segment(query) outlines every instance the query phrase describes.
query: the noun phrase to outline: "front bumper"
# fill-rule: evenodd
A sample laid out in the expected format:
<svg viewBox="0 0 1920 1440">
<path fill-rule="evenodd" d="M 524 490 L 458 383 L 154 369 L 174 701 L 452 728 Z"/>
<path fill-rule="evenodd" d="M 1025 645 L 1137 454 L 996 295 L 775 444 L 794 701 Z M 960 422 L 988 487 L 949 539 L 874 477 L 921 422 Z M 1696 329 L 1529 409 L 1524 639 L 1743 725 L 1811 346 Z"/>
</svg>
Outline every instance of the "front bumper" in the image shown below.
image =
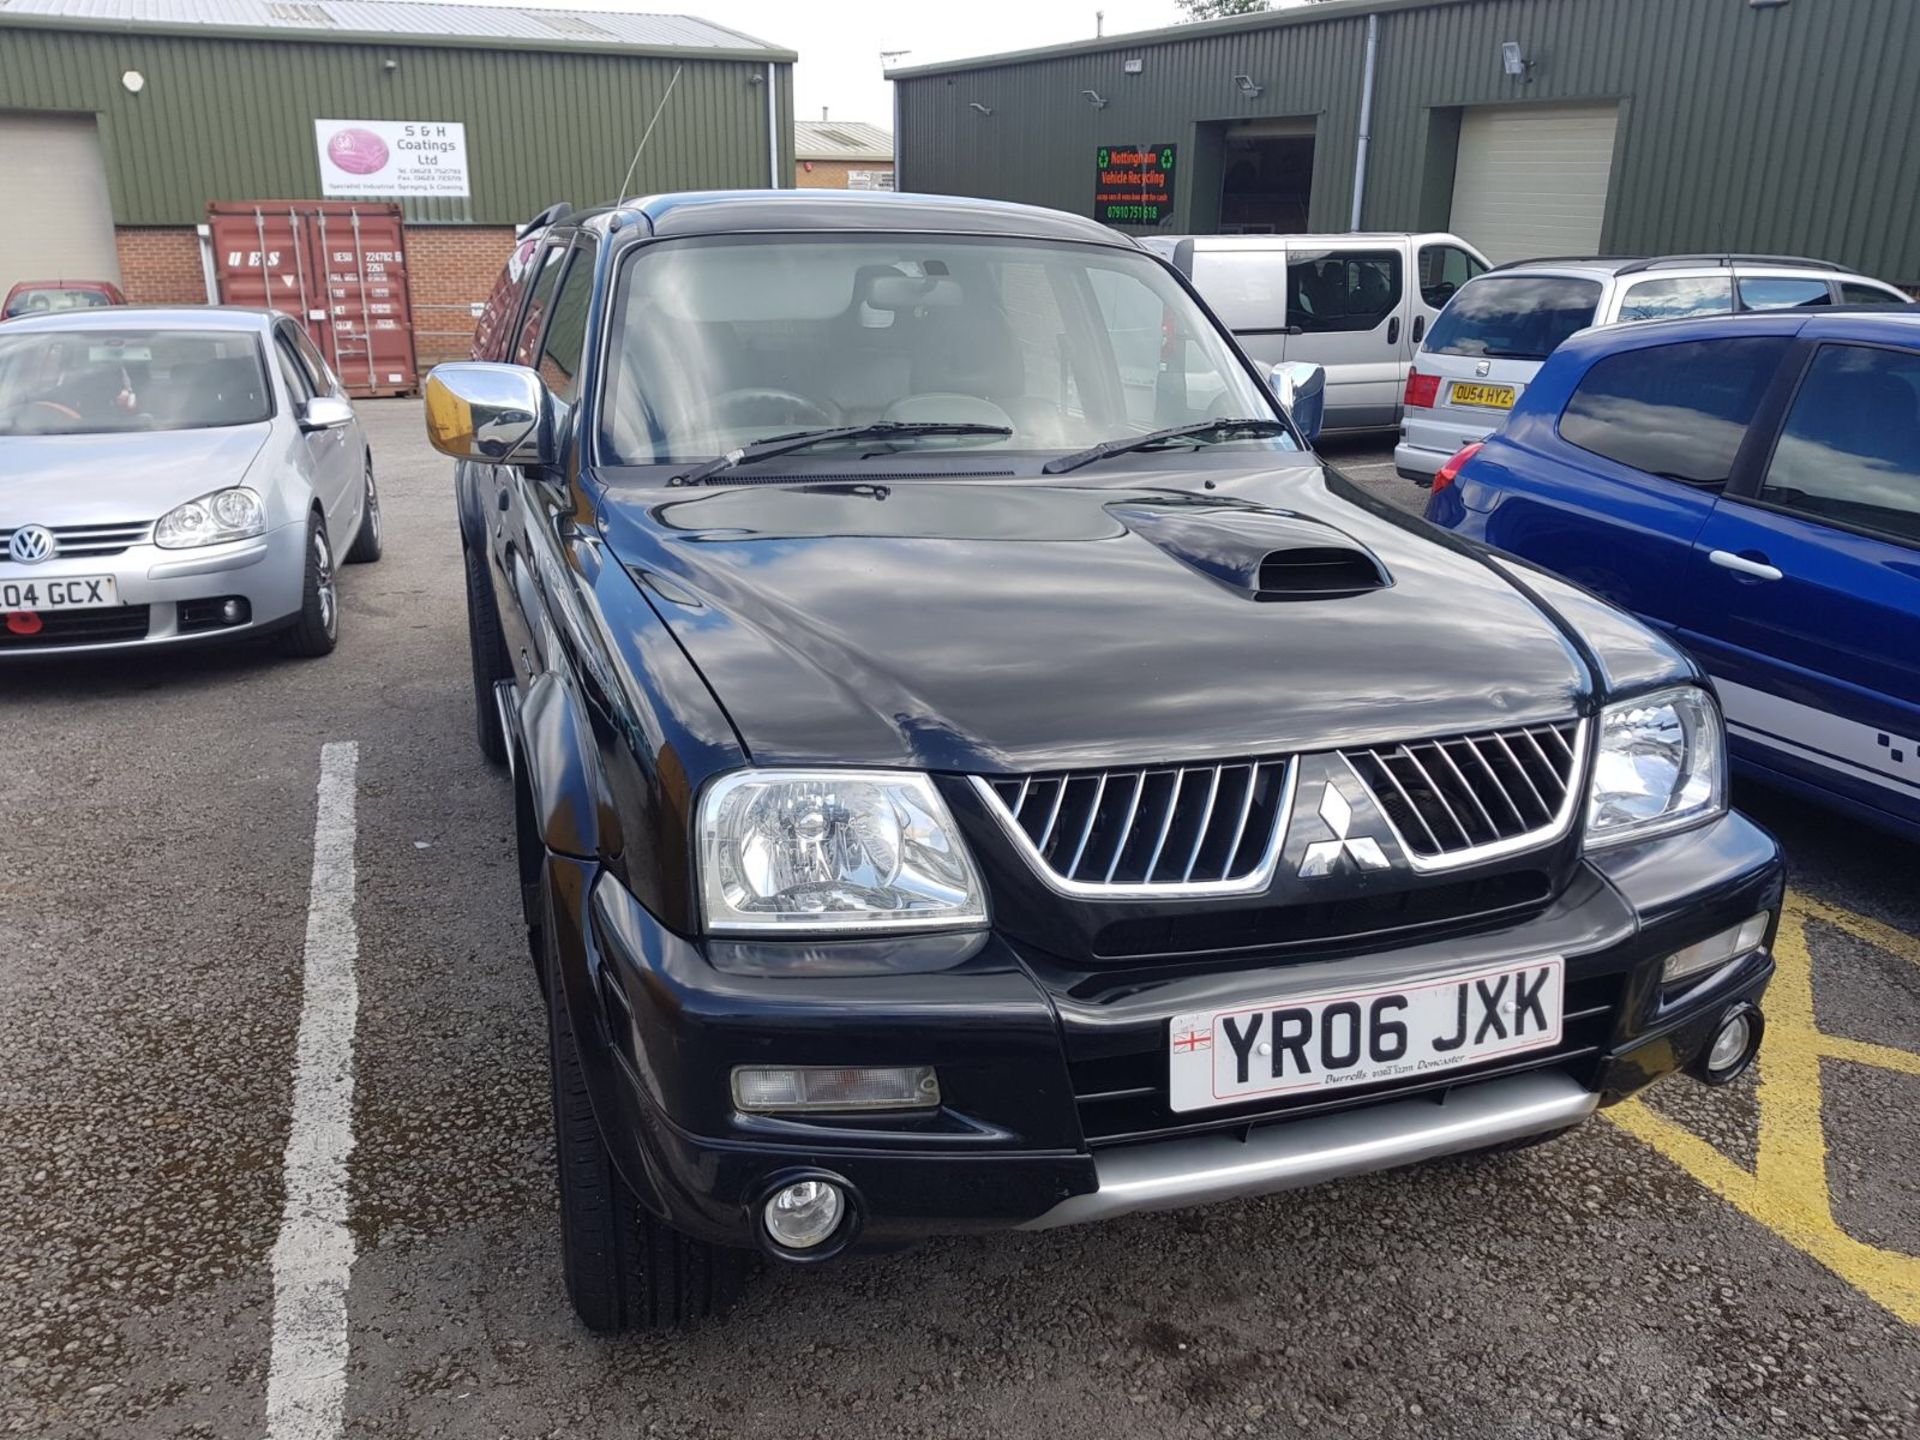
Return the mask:
<svg viewBox="0 0 1920 1440">
<path fill-rule="evenodd" d="M 139 543 L 115 555 L 63 557 L 28 567 L 0 558 L 0 581 L 43 582 L 80 577 L 112 576 L 119 605 L 114 615 L 83 611 L 63 613 L 93 617 L 85 632 L 63 635 L 51 626 L 41 637 L 22 641 L 0 630 L 0 662 L 16 657 L 111 652 L 198 643 L 276 629 L 297 616 L 303 600 L 306 527 L 304 519 L 255 538 L 189 550 L 170 550 Z M 249 617 L 242 625 L 195 625 L 187 603 L 226 598 L 246 601 Z"/>
<path fill-rule="evenodd" d="M 797 946 L 750 946 L 740 955 L 666 931 L 593 865 L 552 857 L 556 920 L 577 1034 L 597 1040 L 595 1106 L 616 1161 L 650 1209 L 680 1230 L 723 1244 L 761 1244 L 755 1214 L 773 1187 L 799 1176 L 832 1176 L 850 1191 L 859 1245 L 886 1249 L 935 1233 L 1055 1226 L 1289 1188 L 1557 1131 L 1696 1059 L 1729 1006 L 1759 1000 L 1774 968 L 1765 946 L 1678 994 L 1662 994 L 1658 967 L 1671 952 L 1780 903 L 1783 871 L 1771 838 L 1733 814 L 1705 828 L 1594 856 L 1541 912 L 1497 928 L 1343 958 L 1205 964 L 1096 984 L 997 935 L 905 939 L 920 974 L 811 974 L 808 957 L 782 975 L 762 963 Z M 1568 1025 L 1560 1047 L 1410 1081 L 1174 1116 L 1150 1090 L 1166 1080 L 1166 1020 L 1184 1008 L 1315 992 L 1356 978 L 1433 976 L 1545 953 L 1566 956 Z M 941 1078 L 942 1108 L 887 1117 L 778 1117 L 738 1114 L 729 1101 L 731 1070 L 738 1064 L 934 1064 Z M 933 944 L 950 947 L 946 968 L 926 969 Z"/>
</svg>

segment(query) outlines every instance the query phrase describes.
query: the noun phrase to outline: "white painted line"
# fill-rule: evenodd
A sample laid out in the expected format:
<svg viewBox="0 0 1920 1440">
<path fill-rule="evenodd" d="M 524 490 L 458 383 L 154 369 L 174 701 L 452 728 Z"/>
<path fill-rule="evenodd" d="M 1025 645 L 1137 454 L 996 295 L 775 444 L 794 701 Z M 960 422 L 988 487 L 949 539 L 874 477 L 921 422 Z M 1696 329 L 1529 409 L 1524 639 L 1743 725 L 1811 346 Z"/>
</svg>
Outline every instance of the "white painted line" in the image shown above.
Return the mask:
<svg viewBox="0 0 1920 1440">
<path fill-rule="evenodd" d="M 267 1399 L 267 1440 L 336 1440 L 343 1434 L 348 1352 L 347 1291 L 355 1249 L 348 1221 L 348 1161 L 352 1146 L 353 1043 L 357 1012 L 355 882 L 357 743 L 335 741 L 321 750 L 301 1016 L 297 1036 L 291 1124 L 284 1162 L 285 1198 L 280 1234 L 273 1251 L 274 1311 Z"/>
</svg>

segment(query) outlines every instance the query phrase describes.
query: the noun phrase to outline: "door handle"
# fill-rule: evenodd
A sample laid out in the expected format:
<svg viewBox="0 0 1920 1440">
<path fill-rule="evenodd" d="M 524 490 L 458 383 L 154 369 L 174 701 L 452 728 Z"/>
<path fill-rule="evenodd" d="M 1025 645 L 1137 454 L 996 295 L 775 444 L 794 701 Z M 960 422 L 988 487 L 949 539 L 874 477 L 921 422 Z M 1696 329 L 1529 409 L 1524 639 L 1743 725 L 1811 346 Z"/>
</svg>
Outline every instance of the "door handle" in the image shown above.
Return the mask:
<svg viewBox="0 0 1920 1440">
<path fill-rule="evenodd" d="M 497 493 L 497 509 L 503 513 L 509 511 L 511 504 L 511 494 L 508 488 L 503 487 Z"/>
<path fill-rule="evenodd" d="M 1783 571 L 1762 559 L 1757 560 L 1735 553 L 1716 549 L 1709 553 L 1709 560 L 1714 565 L 1754 579 L 1770 581 L 1777 581 L 1783 578 Z"/>
<path fill-rule="evenodd" d="M 1390 320 L 1387 333 L 1387 344 L 1393 345 L 1398 343 L 1401 327 L 1401 323 L 1399 317 L 1395 317 Z"/>
<path fill-rule="evenodd" d="M 1411 342 L 1418 343 L 1423 339 L 1426 329 L 1426 320 L 1424 314 L 1414 317 L 1410 337 Z"/>
</svg>

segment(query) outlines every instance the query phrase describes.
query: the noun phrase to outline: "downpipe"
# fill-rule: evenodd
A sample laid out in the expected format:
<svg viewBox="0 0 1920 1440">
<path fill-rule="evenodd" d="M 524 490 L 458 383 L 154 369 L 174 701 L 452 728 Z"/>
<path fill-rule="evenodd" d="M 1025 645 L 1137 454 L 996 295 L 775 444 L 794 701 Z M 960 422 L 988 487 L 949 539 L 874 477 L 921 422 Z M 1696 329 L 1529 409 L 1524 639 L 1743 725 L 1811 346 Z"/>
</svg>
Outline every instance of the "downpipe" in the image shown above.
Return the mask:
<svg viewBox="0 0 1920 1440">
<path fill-rule="evenodd" d="M 1352 202 L 1349 231 L 1360 231 L 1368 166 L 1371 134 L 1371 117 L 1374 93 L 1378 42 L 1378 14 L 1368 15 L 1362 94 L 1358 132 Z"/>
</svg>

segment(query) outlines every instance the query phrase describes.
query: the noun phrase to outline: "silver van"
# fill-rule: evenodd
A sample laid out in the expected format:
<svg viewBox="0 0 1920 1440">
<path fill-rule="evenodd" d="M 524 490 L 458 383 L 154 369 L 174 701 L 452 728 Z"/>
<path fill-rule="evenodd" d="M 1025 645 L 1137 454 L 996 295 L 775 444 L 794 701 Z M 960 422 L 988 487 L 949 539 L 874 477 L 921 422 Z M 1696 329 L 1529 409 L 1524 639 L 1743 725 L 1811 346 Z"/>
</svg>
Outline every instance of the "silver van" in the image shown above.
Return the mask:
<svg viewBox="0 0 1920 1440">
<path fill-rule="evenodd" d="M 1398 475 L 1425 486 L 1455 453 L 1497 430 L 1546 358 L 1563 339 L 1588 326 L 1726 314 L 1741 311 L 1840 305 L 1907 306 L 1910 298 L 1892 286 L 1827 261 L 1794 257 L 1723 255 L 1677 255 L 1651 258 L 1543 259 L 1506 264 L 1471 283 L 1429 333 L 1415 356 L 1403 398 L 1401 438 L 1394 455 Z"/>
<path fill-rule="evenodd" d="M 1326 370 L 1325 428 L 1330 431 L 1391 427 L 1399 422 L 1401 398 L 1413 355 L 1435 317 L 1457 290 L 1490 267 L 1485 256 L 1461 238 L 1447 233 L 1350 233 L 1314 235 L 1142 237 L 1141 243 L 1170 262 L 1187 277 L 1253 360 L 1266 368 L 1284 361 L 1317 363 Z"/>
</svg>

